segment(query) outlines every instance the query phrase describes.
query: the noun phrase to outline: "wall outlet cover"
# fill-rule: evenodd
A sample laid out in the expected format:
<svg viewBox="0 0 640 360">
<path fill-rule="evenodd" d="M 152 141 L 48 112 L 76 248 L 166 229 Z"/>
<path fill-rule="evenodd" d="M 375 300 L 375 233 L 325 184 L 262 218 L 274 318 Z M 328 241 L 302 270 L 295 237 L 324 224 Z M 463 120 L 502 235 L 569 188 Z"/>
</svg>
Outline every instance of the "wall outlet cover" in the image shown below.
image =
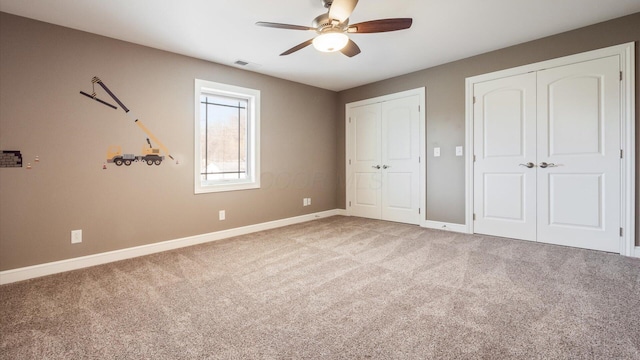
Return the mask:
<svg viewBox="0 0 640 360">
<path fill-rule="evenodd" d="M 72 231 L 71 232 L 71 243 L 74 244 L 81 243 L 82 241 L 82 230 L 74 230 Z"/>
</svg>

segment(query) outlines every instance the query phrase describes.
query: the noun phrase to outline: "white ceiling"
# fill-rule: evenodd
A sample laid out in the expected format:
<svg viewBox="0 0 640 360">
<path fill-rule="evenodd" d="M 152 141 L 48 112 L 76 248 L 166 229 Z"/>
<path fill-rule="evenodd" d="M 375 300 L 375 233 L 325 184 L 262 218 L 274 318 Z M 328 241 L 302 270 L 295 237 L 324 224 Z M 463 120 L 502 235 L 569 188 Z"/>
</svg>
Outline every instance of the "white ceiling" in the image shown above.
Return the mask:
<svg viewBox="0 0 640 360">
<path fill-rule="evenodd" d="M 352 58 L 336 53 L 320 53 L 311 46 L 283 58 L 280 53 L 313 37 L 315 32 L 276 29 L 255 26 L 255 22 L 262 21 L 308 26 L 315 17 L 326 11 L 321 0 L 78 0 L 0 0 L 1 11 L 215 62 L 232 66 L 237 59 L 251 63 L 244 69 L 331 90 L 338 91 L 430 67 L 640 11 L 640 0 L 360 0 L 350 19 L 350 23 L 393 17 L 413 17 L 413 28 L 396 32 L 372 34 L 350 34 L 351 38 L 360 46 L 362 53 Z"/>
</svg>

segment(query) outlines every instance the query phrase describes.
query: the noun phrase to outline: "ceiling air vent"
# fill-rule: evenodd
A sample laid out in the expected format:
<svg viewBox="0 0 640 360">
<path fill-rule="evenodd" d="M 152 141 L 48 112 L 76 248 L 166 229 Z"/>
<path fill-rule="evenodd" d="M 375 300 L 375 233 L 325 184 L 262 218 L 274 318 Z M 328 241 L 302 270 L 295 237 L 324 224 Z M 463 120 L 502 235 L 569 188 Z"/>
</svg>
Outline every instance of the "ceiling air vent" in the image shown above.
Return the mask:
<svg viewBox="0 0 640 360">
<path fill-rule="evenodd" d="M 238 60 L 233 63 L 236 65 L 241 66 L 245 66 L 249 64 L 248 62 L 242 60 Z"/>
</svg>

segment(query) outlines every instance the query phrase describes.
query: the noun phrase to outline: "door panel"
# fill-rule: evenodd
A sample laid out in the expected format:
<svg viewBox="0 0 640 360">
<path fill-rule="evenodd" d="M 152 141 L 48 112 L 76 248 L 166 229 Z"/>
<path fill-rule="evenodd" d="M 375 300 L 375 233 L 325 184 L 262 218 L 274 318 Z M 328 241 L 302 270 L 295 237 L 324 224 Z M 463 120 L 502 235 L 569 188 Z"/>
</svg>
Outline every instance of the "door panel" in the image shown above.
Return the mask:
<svg viewBox="0 0 640 360">
<path fill-rule="evenodd" d="M 419 151 L 419 98 L 417 94 L 407 97 L 381 103 L 381 119 L 383 132 L 382 151 L 381 155 L 383 164 L 382 175 L 384 187 L 382 202 L 382 219 L 413 224 L 419 224 Z"/>
<path fill-rule="evenodd" d="M 485 158 L 523 156 L 524 152 L 524 122 L 528 119 L 522 114 L 525 106 L 523 95 L 524 89 L 511 89 L 507 88 L 485 94 L 483 99 L 484 111 L 484 154 Z"/>
<path fill-rule="evenodd" d="M 524 190 L 525 186 L 523 174 L 492 174 L 484 173 L 484 185 L 485 187 L 483 192 L 484 214 L 484 219 L 500 220 L 519 221 L 524 222 L 525 207 Z M 502 198 L 504 194 L 518 194 L 510 199 L 499 201 L 492 200 Z"/>
<path fill-rule="evenodd" d="M 386 154 L 383 150 L 383 158 L 390 160 L 411 160 L 413 155 L 413 149 L 415 132 L 412 128 L 412 117 L 411 108 L 403 106 L 405 104 L 398 104 L 396 100 L 392 102 L 387 102 L 382 104 L 383 114 L 383 120 L 385 142 L 386 148 Z"/>
<path fill-rule="evenodd" d="M 412 194 L 412 182 L 413 174 L 409 173 L 389 173 L 386 178 L 387 178 L 386 194 L 387 204 L 389 208 L 400 210 L 407 210 L 411 211 L 413 209 L 414 201 L 414 197 Z"/>
<path fill-rule="evenodd" d="M 553 226 L 561 226 L 579 228 L 587 228 L 600 230 L 604 230 L 602 226 L 603 222 L 602 219 L 604 174 L 549 174 L 549 224 Z"/>
<path fill-rule="evenodd" d="M 619 60 L 618 56 L 604 58 L 550 69 L 538 72 L 538 161 L 555 164 L 546 168 L 538 167 L 538 241 L 615 252 L 619 252 L 620 202 L 620 105 Z"/>
<path fill-rule="evenodd" d="M 530 240 L 536 240 L 536 200 L 535 167 L 528 168 L 520 164 L 536 163 L 536 74 L 524 74 L 511 77 L 475 84 L 474 93 L 476 100 L 474 108 L 474 153 L 476 157 L 474 164 L 474 232 Z"/>
<path fill-rule="evenodd" d="M 380 218 L 381 198 L 381 177 L 380 170 L 375 167 L 380 167 L 381 161 L 380 149 L 381 145 L 380 132 L 380 104 L 372 104 L 351 109 L 350 115 L 352 128 L 350 141 L 353 145 L 354 153 L 352 157 L 353 165 L 352 177 L 349 181 L 350 186 L 354 186 L 351 208 L 355 215 L 371 218 Z"/>
<path fill-rule="evenodd" d="M 379 145 L 380 147 L 379 134 L 379 120 L 376 113 L 370 109 L 361 109 L 362 113 L 355 117 L 354 123 L 355 135 L 355 140 L 356 154 L 355 158 L 357 162 L 369 161 L 377 164 L 380 160 Z"/>
<path fill-rule="evenodd" d="M 603 126 L 601 112 L 601 78 L 596 76 L 560 78 L 547 86 L 548 106 L 547 113 L 549 124 L 549 155 L 567 155 L 600 153 Z M 579 141 L 575 141 L 577 130 L 579 130 Z"/>
</svg>

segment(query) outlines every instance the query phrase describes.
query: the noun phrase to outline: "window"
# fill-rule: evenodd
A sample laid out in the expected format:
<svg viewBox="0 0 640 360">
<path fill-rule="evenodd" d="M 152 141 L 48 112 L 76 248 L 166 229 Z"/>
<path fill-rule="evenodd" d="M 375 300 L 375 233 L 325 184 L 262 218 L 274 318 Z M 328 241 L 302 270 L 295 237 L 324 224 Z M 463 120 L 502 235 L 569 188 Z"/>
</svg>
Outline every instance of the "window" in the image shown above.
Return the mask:
<svg viewBox="0 0 640 360">
<path fill-rule="evenodd" d="M 260 188 L 259 155 L 259 137 L 260 91 L 202 80 L 196 79 L 195 85 L 195 193 L 202 193 Z"/>
</svg>

